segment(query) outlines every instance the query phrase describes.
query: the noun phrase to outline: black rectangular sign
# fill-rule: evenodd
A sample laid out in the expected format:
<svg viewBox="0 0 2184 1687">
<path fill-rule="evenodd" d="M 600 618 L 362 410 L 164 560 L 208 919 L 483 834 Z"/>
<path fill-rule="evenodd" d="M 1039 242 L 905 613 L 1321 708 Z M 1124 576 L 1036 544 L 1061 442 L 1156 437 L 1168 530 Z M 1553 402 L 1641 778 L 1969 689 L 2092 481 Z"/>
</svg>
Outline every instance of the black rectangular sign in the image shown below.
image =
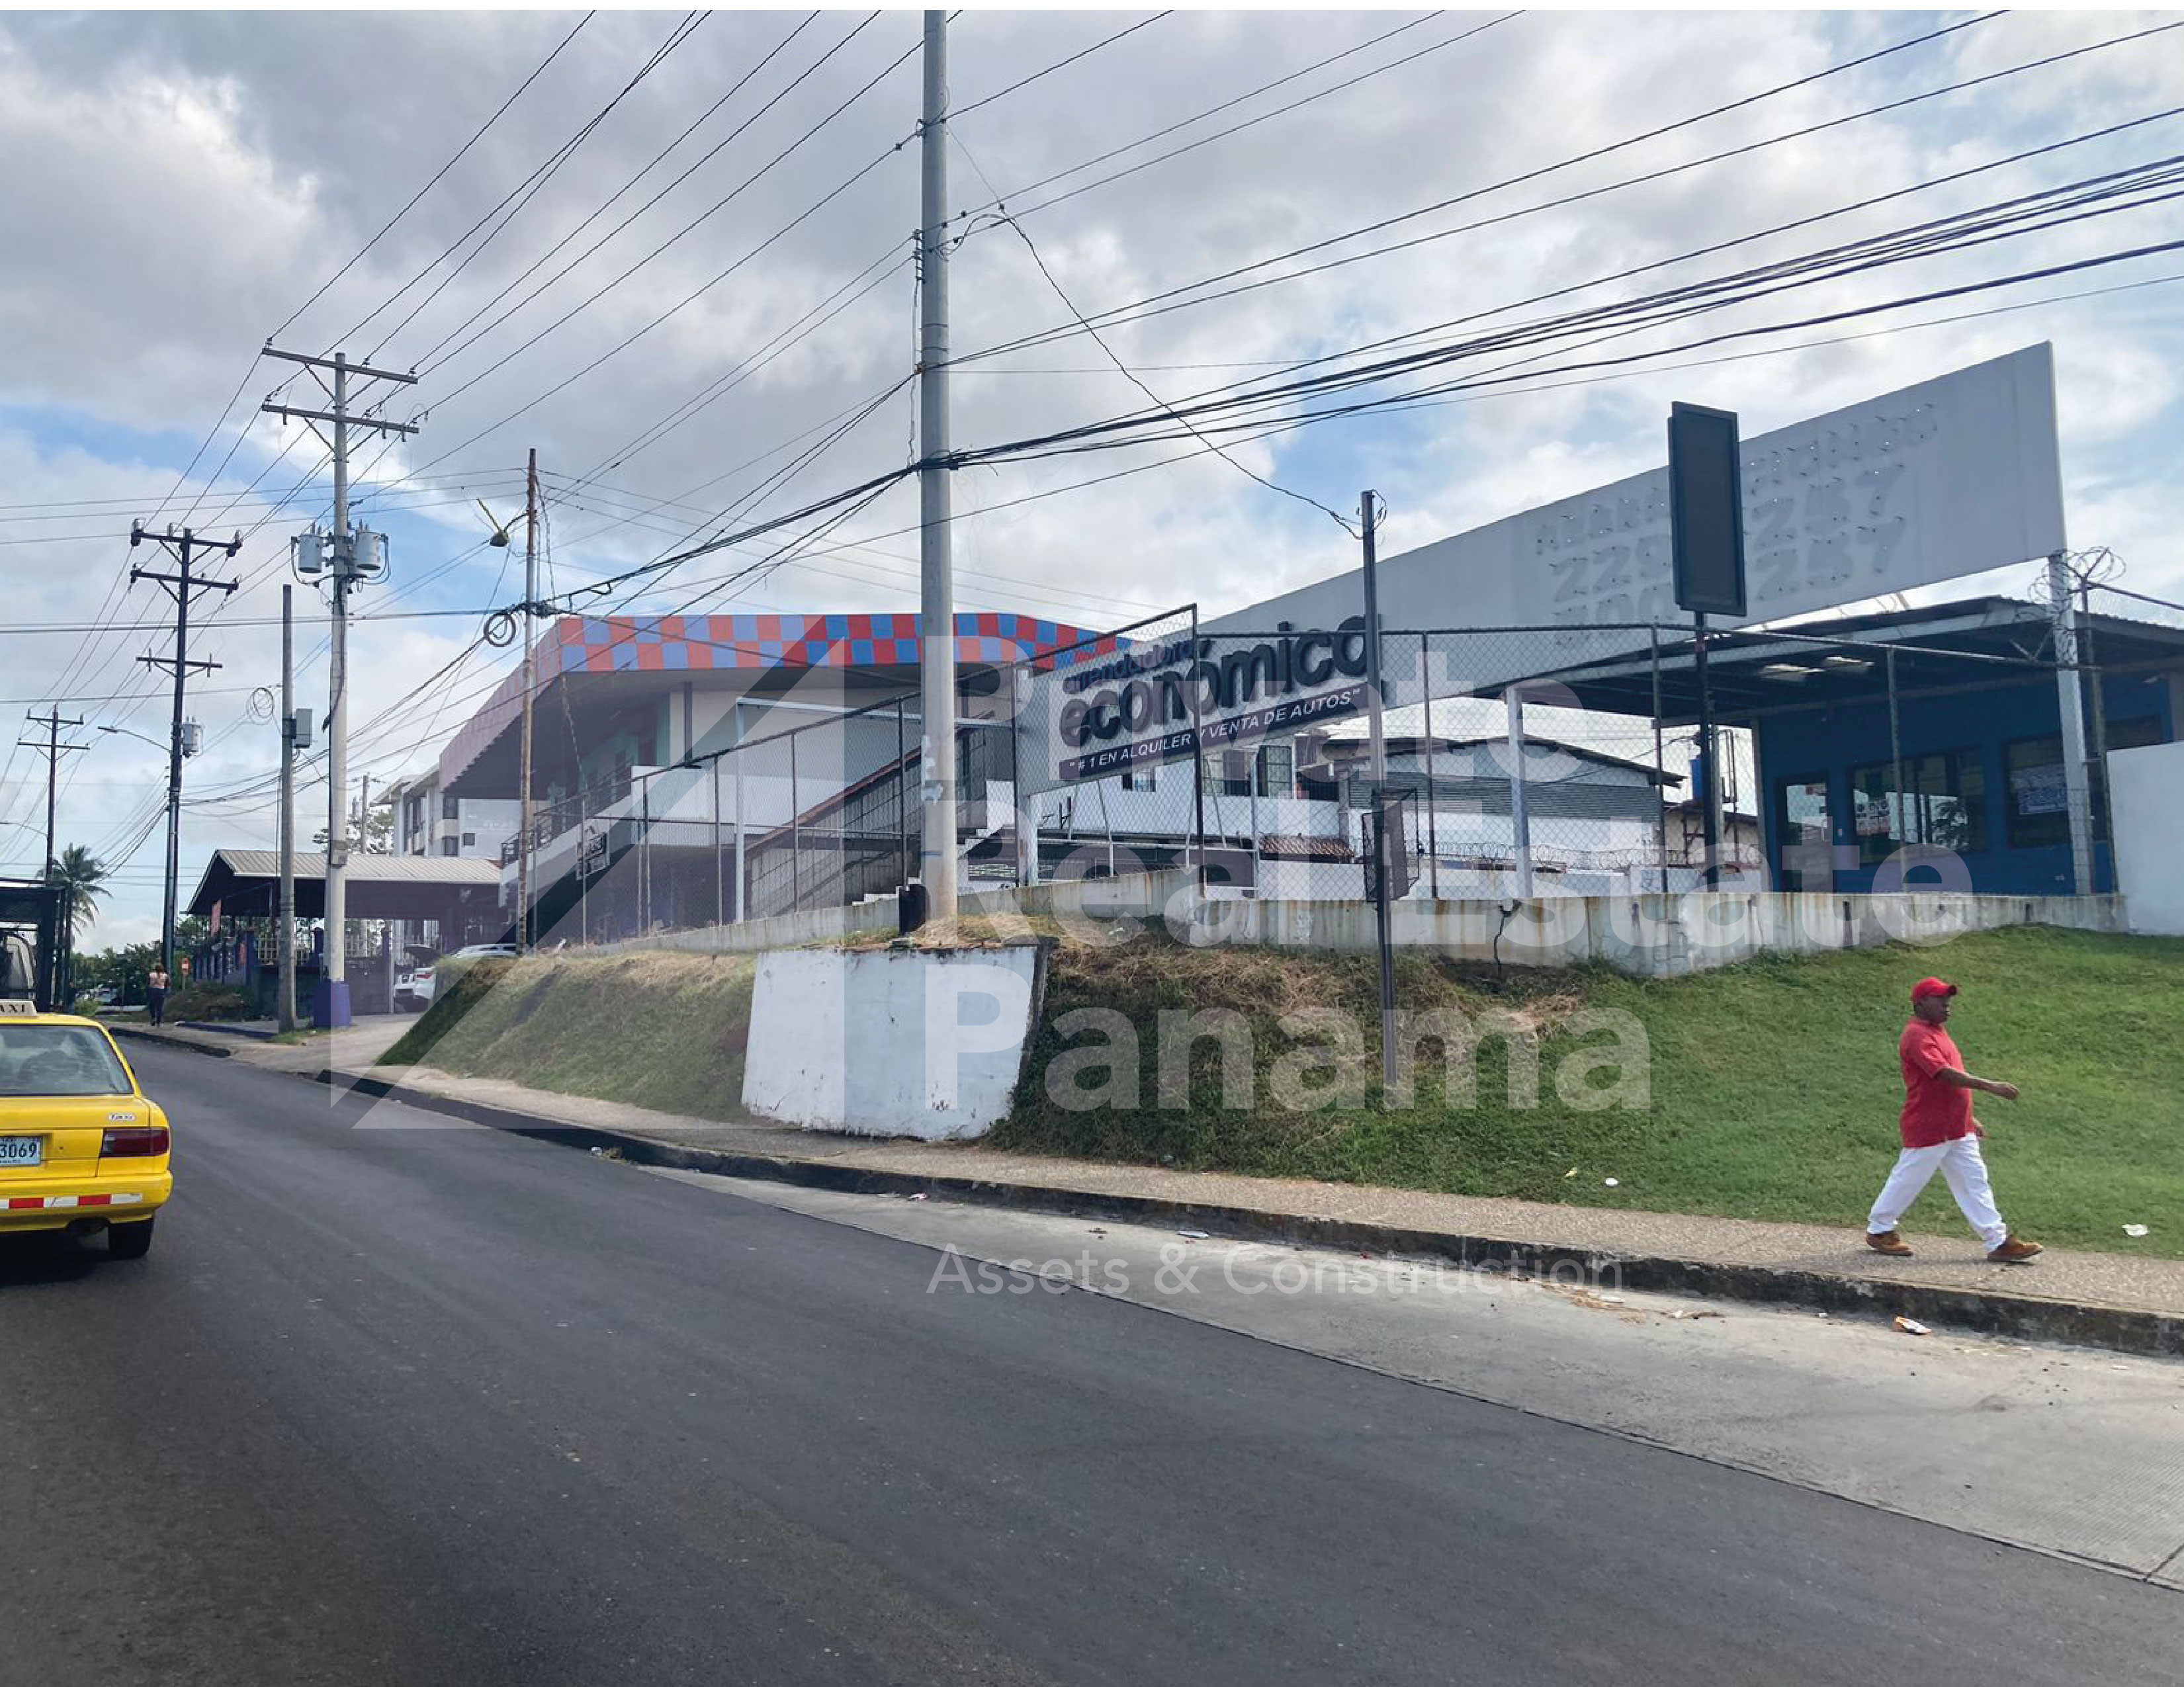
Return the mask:
<svg viewBox="0 0 2184 1687">
<path fill-rule="evenodd" d="M 1670 504 L 1674 600 L 1685 610 L 1741 618 L 1746 615 L 1745 560 L 1737 416 L 1734 413 L 1675 403 L 1669 423 Z"/>
</svg>

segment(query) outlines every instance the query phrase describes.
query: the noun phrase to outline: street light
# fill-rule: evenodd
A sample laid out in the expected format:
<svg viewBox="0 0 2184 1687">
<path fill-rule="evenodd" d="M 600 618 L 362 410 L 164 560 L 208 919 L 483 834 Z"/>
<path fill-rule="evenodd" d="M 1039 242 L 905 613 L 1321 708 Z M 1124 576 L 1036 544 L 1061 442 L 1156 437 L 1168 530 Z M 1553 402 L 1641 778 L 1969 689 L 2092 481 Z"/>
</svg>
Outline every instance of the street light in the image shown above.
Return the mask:
<svg viewBox="0 0 2184 1687">
<path fill-rule="evenodd" d="M 166 862 L 161 949 L 163 964 L 172 966 L 176 906 L 178 861 L 176 850 L 179 821 L 178 798 L 180 760 L 197 754 L 203 747 L 203 728 L 193 720 L 177 721 L 174 736 L 165 743 L 128 728 L 104 724 L 98 728 L 106 734 L 129 737 L 169 754 L 170 769 L 168 799 L 169 819 L 169 846 Z M 176 710 L 181 708 L 181 687 L 177 678 Z"/>
<path fill-rule="evenodd" d="M 97 729 L 103 732 L 129 737 L 146 743 L 166 754 L 170 749 L 170 743 L 154 739 L 142 733 L 119 727 L 102 725 Z M 184 754 L 192 754 L 191 729 L 196 727 L 195 721 L 184 722 Z"/>
</svg>

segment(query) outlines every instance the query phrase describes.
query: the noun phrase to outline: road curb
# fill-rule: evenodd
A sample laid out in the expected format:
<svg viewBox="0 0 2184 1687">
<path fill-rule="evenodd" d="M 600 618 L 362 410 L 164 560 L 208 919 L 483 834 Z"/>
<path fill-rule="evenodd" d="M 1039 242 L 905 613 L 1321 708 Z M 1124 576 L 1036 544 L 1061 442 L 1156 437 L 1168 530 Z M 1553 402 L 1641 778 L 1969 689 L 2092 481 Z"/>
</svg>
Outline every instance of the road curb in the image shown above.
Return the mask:
<svg viewBox="0 0 2184 1687">
<path fill-rule="evenodd" d="M 1835 1275 L 1814 1271 L 1686 1260 L 1283 1213 L 1252 1208 L 963 1178 L 939 1177 L 667 1144 L 641 1135 L 570 1123 L 388 1081 L 321 1069 L 313 1079 L 525 1136 L 573 1147 L 612 1149 L 631 1163 L 755 1178 L 843 1193 L 927 1196 L 1072 1217 L 1130 1217 L 1173 1222 L 1251 1240 L 1285 1242 L 1436 1259 L 1471 1267 L 1589 1287 L 1607 1287 L 1763 1304 L 1791 1304 L 1834 1313 L 1905 1317 L 1990 1335 L 2097 1346 L 2133 1354 L 2184 1358 L 2184 1315 L 2089 1305 L 2026 1295 Z"/>
<path fill-rule="evenodd" d="M 153 1044 L 164 1047 L 186 1050 L 215 1058 L 224 1059 L 231 1057 L 237 1051 L 233 1048 L 209 1045 L 192 1040 L 168 1036 L 152 1027 L 109 1024 L 104 1027 L 113 1036 Z"/>
</svg>

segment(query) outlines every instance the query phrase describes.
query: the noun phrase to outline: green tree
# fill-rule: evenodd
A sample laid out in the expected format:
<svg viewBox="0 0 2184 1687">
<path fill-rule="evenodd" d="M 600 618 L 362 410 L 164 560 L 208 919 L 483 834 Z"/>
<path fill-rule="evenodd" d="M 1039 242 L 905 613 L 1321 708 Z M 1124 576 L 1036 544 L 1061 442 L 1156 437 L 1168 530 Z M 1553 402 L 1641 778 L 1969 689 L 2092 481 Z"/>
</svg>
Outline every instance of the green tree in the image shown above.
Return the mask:
<svg viewBox="0 0 2184 1687">
<path fill-rule="evenodd" d="M 385 855 L 392 853 L 394 816 L 392 808 L 376 808 L 359 823 L 352 816 L 348 843 L 352 854 Z M 313 844 L 323 850 L 327 838 L 327 830 L 323 825 L 313 834 Z"/>
<path fill-rule="evenodd" d="M 49 871 L 50 881 L 64 888 L 70 933 L 77 933 L 97 919 L 97 899 L 110 894 L 104 882 L 109 871 L 82 845 L 72 845 L 64 849 Z"/>
</svg>

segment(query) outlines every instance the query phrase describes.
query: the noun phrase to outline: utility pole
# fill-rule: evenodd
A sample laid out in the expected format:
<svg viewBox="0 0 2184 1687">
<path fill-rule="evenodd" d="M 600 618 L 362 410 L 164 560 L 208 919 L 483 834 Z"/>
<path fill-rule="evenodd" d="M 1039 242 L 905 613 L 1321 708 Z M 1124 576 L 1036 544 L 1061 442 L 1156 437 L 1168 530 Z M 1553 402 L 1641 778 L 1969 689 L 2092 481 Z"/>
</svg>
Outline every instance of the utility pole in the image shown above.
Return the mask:
<svg viewBox="0 0 2184 1687">
<path fill-rule="evenodd" d="M 377 578 L 385 571 L 380 535 L 351 532 L 348 517 L 348 432 L 351 426 L 404 437 L 418 431 L 416 426 L 350 412 L 351 379 L 413 384 L 416 376 L 350 363 L 338 350 L 331 359 L 277 350 L 268 345 L 265 355 L 303 365 L 329 396 L 332 409 L 315 411 L 265 401 L 260 409 L 287 419 L 332 425 L 332 439 L 319 435 L 332 454 L 334 480 L 333 532 L 327 541 L 315 533 L 297 546 L 299 571 L 331 571 L 332 584 L 328 743 L 329 777 L 327 844 L 325 875 L 326 934 L 324 967 L 314 1000 L 314 1020 L 321 1028 L 351 1023 L 346 972 L 345 893 L 347 788 L 347 621 L 348 593 L 358 582 Z M 331 385 L 319 371 L 332 370 Z"/>
<path fill-rule="evenodd" d="M 132 525 L 130 543 L 132 549 L 148 538 L 163 548 L 178 564 L 177 574 L 157 572 L 131 566 L 131 582 L 149 579 L 167 587 L 177 607 L 173 656 L 142 655 L 138 660 L 148 666 L 168 669 L 173 674 L 173 690 L 162 945 L 162 968 L 172 976 L 178 897 L 180 799 L 182 762 L 186 753 L 184 712 L 187 675 L 192 671 L 210 671 L 223 665 L 187 658 L 189 612 L 193 595 L 208 590 L 231 593 L 237 588 L 236 582 L 203 579 L 192 575 L 195 554 L 200 550 L 215 551 L 231 558 L 240 550 L 239 533 L 225 544 L 198 539 L 187 526 L 178 536 L 147 534 L 139 522 Z"/>
<path fill-rule="evenodd" d="M 535 447 L 528 452 L 526 475 L 526 585 L 523 626 L 524 653 L 521 729 L 516 948 L 519 955 L 529 953 L 532 942 L 531 882 L 532 774 L 536 666 L 533 605 L 537 599 L 538 467 Z M 716 827 L 714 841 L 717 862 L 718 842 Z M 717 804 L 717 769 L 715 782 Z"/>
<path fill-rule="evenodd" d="M 47 717 L 30 716 L 28 720 L 47 725 L 49 730 L 45 743 L 28 738 L 19 740 L 20 746 L 45 754 L 48 763 L 45 834 L 44 877 L 50 880 L 58 864 L 56 849 L 57 771 L 59 754 L 87 749 L 87 745 L 60 743 L 58 734 L 63 727 L 85 725 L 83 720 L 59 717 L 57 706 L 51 706 Z"/>
<path fill-rule="evenodd" d="M 1393 1092 L 1398 1082 L 1398 1050 L 1395 1033 L 1396 1005 L 1391 934 L 1391 900 L 1395 894 L 1396 853 L 1390 846 L 1389 832 L 1392 809 L 1387 788 L 1379 619 L 1377 594 L 1377 524 L 1379 499 L 1368 489 L 1361 495 L 1360 509 L 1368 682 L 1368 739 L 1373 822 L 1372 849 L 1379 971 L 1384 1091 Z"/>
<path fill-rule="evenodd" d="M 2095 893 L 2091 772 L 2079 660 L 2078 631 L 2075 599 L 2071 588 L 2067 554 L 2059 551 L 2048 560 L 2048 581 L 2054 641 L 2068 826 L 2071 849 L 2073 891 L 2080 896 Z"/>
<path fill-rule="evenodd" d="M 922 223 L 919 244 L 922 303 L 919 366 L 922 747 L 921 876 L 928 919 L 952 922 L 957 910 L 955 737 L 956 654 L 951 551 L 948 376 L 949 308 L 946 239 L 946 12 L 934 8 L 924 14 Z"/>
<path fill-rule="evenodd" d="M 276 1011 L 279 1028 L 285 1032 L 296 1028 L 295 993 L 294 758 L 298 746 L 309 741 L 309 720 L 308 710 L 299 715 L 293 704 L 292 585 L 282 584 L 282 662 L 279 838 L 280 854 L 280 895 L 276 941 L 279 973 Z"/>
</svg>

